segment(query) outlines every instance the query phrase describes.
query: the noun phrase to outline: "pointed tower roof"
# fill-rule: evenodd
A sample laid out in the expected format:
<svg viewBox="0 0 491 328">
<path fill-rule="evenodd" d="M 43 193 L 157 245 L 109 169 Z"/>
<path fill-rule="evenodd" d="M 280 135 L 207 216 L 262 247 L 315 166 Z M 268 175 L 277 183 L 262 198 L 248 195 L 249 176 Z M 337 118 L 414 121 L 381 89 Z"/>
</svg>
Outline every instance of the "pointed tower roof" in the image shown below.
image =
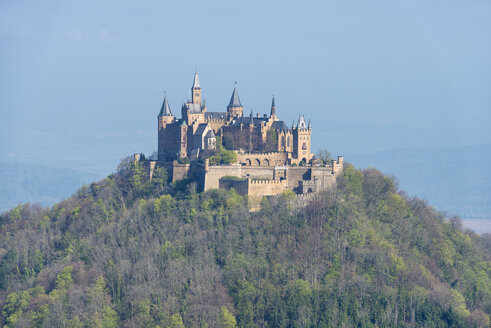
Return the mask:
<svg viewBox="0 0 491 328">
<path fill-rule="evenodd" d="M 194 89 L 199 88 L 200 88 L 199 80 L 198 75 L 197 69 L 195 72 L 193 84 L 192 88 Z"/>
<path fill-rule="evenodd" d="M 275 112 L 275 103 L 274 94 L 272 98 L 272 102 L 270 116 L 274 116 L 276 115 Z"/>
<path fill-rule="evenodd" d="M 298 126 L 297 124 L 298 129 L 307 129 L 307 125 L 306 123 L 303 115 L 300 115 L 298 122 Z"/>
<path fill-rule="evenodd" d="M 165 94 L 163 105 L 162 104 L 161 110 L 159 114 L 159 117 L 166 116 L 173 116 L 171 112 L 170 107 L 167 100 L 167 96 Z"/>
<path fill-rule="evenodd" d="M 242 107 L 236 88 L 236 83 L 235 83 L 232 96 L 231 97 L 228 107 Z"/>
</svg>

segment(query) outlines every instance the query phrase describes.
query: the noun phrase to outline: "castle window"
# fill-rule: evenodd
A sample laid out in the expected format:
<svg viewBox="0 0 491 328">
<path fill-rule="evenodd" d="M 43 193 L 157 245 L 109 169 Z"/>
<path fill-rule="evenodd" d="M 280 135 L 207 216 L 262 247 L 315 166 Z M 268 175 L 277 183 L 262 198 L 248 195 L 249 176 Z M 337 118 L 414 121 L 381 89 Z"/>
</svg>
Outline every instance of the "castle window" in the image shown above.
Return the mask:
<svg viewBox="0 0 491 328">
<path fill-rule="evenodd" d="M 302 150 L 307 150 L 307 146 L 305 142 L 304 142 L 302 146 Z"/>
</svg>

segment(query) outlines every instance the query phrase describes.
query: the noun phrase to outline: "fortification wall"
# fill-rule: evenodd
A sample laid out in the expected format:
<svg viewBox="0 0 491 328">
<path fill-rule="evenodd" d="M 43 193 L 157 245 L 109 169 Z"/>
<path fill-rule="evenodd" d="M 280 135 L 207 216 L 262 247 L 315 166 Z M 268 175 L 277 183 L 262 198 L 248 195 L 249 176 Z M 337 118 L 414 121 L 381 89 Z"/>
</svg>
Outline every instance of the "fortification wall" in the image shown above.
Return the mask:
<svg viewBox="0 0 491 328">
<path fill-rule="evenodd" d="M 280 152 L 258 153 L 242 153 L 238 152 L 237 155 L 238 163 L 244 164 L 246 166 L 272 166 L 285 165 L 287 162 L 287 152 Z"/>
<path fill-rule="evenodd" d="M 211 189 L 216 189 L 220 187 L 219 183 L 219 179 L 225 176 L 231 176 L 242 177 L 241 172 L 241 165 L 228 165 L 226 166 L 210 166 L 206 168 L 204 174 L 203 191 Z"/>
<path fill-rule="evenodd" d="M 268 196 L 277 195 L 281 193 L 288 188 L 288 182 L 285 180 L 265 180 L 249 179 L 249 185 L 248 196 Z"/>
<path fill-rule="evenodd" d="M 319 187 L 319 188 L 324 189 L 325 189 L 329 188 L 333 186 L 335 182 L 335 176 L 332 172 L 332 169 L 329 167 L 312 167 L 311 174 L 311 179 L 314 180 L 320 180 Z"/>
<path fill-rule="evenodd" d="M 310 180 L 311 176 L 311 168 L 309 167 L 288 167 L 287 172 L 287 177 L 289 186 L 291 189 L 298 190 L 299 186 L 300 180 Z"/>
<path fill-rule="evenodd" d="M 206 190 L 219 188 L 220 184 L 219 183 L 220 178 L 227 176 L 233 176 L 245 178 L 249 177 L 252 178 L 256 178 L 273 179 L 274 167 L 263 167 L 245 166 L 237 164 L 233 165 L 209 166 L 205 169 L 205 173 L 203 186 L 203 190 L 206 191 Z"/>
<path fill-rule="evenodd" d="M 248 179 L 239 180 L 237 179 L 233 179 L 221 178 L 219 181 L 219 188 L 222 189 L 229 189 L 233 188 L 241 195 L 248 195 L 248 187 L 249 183 Z"/>
</svg>

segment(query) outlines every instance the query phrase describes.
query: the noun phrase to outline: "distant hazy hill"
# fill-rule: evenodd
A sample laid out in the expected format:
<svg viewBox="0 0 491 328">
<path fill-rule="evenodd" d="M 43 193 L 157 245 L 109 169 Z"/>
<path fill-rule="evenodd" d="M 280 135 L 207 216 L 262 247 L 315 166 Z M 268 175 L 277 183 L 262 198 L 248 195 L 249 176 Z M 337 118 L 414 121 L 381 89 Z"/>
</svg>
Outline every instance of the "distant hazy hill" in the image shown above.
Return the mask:
<svg viewBox="0 0 491 328">
<path fill-rule="evenodd" d="M 43 205 L 51 205 L 71 195 L 84 184 L 90 183 L 95 181 L 99 178 L 97 175 L 70 169 L 64 169 L 49 167 L 42 167 L 34 165 L 22 164 L 0 163 L 0 212 L 7 210 L 21 203 L 40 203 Z"/>
<path fill-rule="evenodd" d="M 400 183 L 401 188 L 409 193 L 426 199 L 439 210 L 446 211 L 449 215 L 457 214 L 464 218 L 491 219 L 491 145 L 482 145 L 480 146 L 398 149 L 362 154 L 347 154 L 345 159 L 357 167 L 362 168 L 371 166 L 376 167 L 386 174 L 392 174 L 396 176 Z"/>
</svg>

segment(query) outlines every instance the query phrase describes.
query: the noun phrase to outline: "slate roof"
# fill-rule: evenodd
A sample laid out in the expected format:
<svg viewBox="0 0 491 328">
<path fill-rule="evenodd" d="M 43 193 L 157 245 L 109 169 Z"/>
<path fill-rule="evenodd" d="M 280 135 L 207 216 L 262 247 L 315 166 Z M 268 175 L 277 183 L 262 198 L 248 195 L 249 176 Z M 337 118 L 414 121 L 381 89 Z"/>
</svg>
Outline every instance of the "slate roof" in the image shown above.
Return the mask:
<svg viewBox="0 0 491 328">
<path fill-rule="evenodd" d="M 298 129 L 307 129 L 307 125 L 306 123 L 303 115 L 302 114 L 299 118 L 298 125 L 297 124 Z"/>
<path fill-rule="evenodd" d="M 225 112 L 206 112 L 205 114 L 205 118 L 208 119 L 226 119 L 227 117 L 227 113 Z"/>
<path fill-rule="evenodd" d="M 276 121 L 272 123 L 272 128 L 276 130 L 283 131 L 289 130 L 289 129 L 285 123 L 284 121 Z"/>
<path fill-rule="evenodd" d="M 189 109 L 191 113 L 201 113 L 202 111 L 202 106 L 200 104 L 190 103 L 186 103 L 182 106 L 185 107 L 187 109 Z"/>
<path fill-rule="evenodd" d="M 198 76 L 198 72 L 196 71 L 194 76 L 193 87 L 191 88 L 200 88 L 200 86 Z"/>
<path fill-rule="evenodd" d="M 165 95 L 164 100 L 163 105 L 162 105 L 160 113 L 159 112 L 159 117 L 166 116 L 172 116 L 172 114 L 170 110 L 169 104 L 168 103 L 167 98 Z"/>
<path fill-rule="evenodd" d="M 199 135 L 201 135 L 205 132 L 206 128 L 209 125 L 206 123 L 201 123 L 196 130 L 195 135 L 201 136 Z"/>
<path fill-rule="evenodd" d="M 233 120 L 230 125 L 235 126 L 240 126 L 241 124 L 246 125 L 250 124 L 252 119 L 252 123 L 254 126 L 258 126 L 263 122 L 268 120 L 268 118 L 266 117 L 254 117 L 248 116 L 244 117 L 244 116 Z"/>
<path fill-rule="evenodd" d="M 228 107 L 242 107 L 236 88 L 236 86 L 234 86 L 233 94 L 232 94 Z"/>
<path fill-rule="evenodd" d="M 212 129 L 211 129 L 207 132 L 206 137 L 209 138 L 214 138 L 215 136 L 215 135 Z"/>
</svg>

